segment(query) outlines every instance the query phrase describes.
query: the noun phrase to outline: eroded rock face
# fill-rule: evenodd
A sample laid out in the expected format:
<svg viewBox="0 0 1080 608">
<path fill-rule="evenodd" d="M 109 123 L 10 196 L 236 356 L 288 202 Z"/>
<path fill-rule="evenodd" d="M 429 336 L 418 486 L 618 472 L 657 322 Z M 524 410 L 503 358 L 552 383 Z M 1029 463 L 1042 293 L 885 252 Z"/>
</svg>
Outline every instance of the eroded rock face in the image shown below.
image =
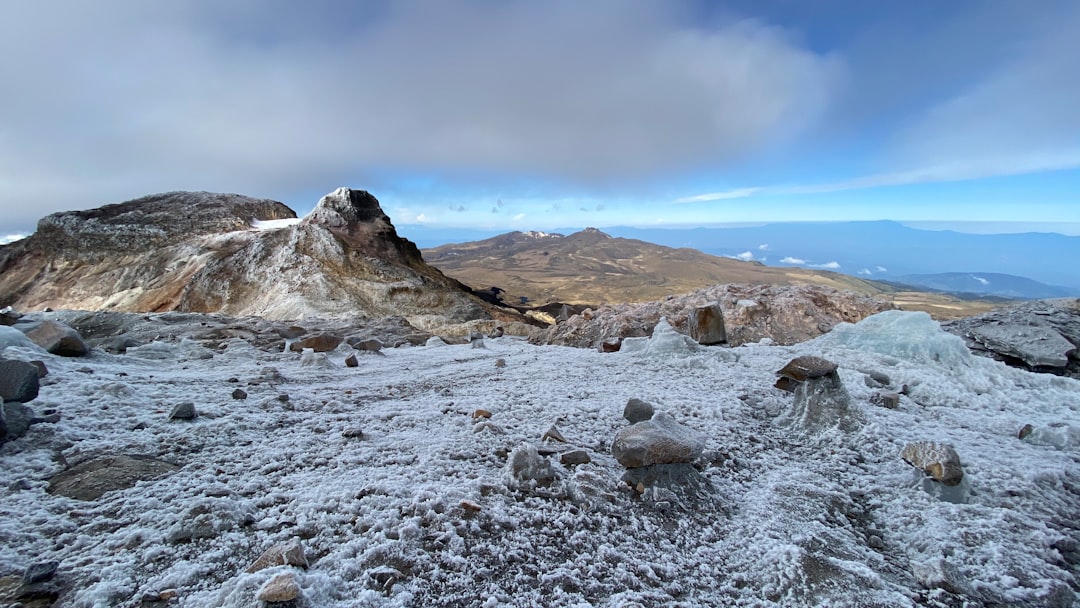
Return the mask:
<svg viewBox="0 0 1080 608">
<path fill-rule="evenodd" d="M 490 317 L 480 302 L 460 284 L 424 263 L 415 245 L 399 236 L 374 197 L 367 192 L 341 188 L 323 198 L 312 213 L 297 224 L 270 230 L 256 230 L 253 221 L 296 218 L 283 203 L 234 195 L 180 192 L 157 195 L 95 210 L 54 214 L 42 220 L 35 235 L 0 248 L 0 305 L 25 310 L 45 308 L 147 312 L 172 310 L 261 316 L 272 319 L 293 319 L 322 314 L 366 314 L 377 317 L 402 315 L 421 327 Z"/>
<path fill-rule="evenodd" d="M 620 430 L 616 435 L 612 443 L 611 450 L 614 457 L 626 468 L 642 467 L 657 464 L 673 464 L 693 462 L 702 452 L 705 442 L 704 435 L 674 420 L 672 416 L 665 412 L 656 412 L 651 419 L 638 422 Z"/>
<path fill-rule="evenodd" d="M 602 306 L 597 310 L 587 310 L 550 329 L 534 342 L 598 349 L 607 342 L 619 342 L 622 338 L 649 336 L 661 318 L 665 318 L 679 332 L 691 335 L 689 318 L 693 310 L 715 303 L 719 306 L 724 322 L 727 343 L 736 346 L 768 338 L 777 344 L 788 345 L 806 341 L 827 332 L 840 322 L 856 322 L 875 313 L 895 308 L 892 304 L 865 296 L 826 287 L 805 285 L 789 286 L 773 286 L 725 284 L 713 286 L 687 294 L 656 302 Z"/>
<path fill-rule="evenodd" d="M 1038 372 L 1047 372 L 1080 378 L 1080 309 L 1080 298 L 1028 302 L 976 316 L 943 323 L 942 328 L 965 339 L 968 347 L 973 353 L 998 359 L 1010 365 Z"/>
</svg>

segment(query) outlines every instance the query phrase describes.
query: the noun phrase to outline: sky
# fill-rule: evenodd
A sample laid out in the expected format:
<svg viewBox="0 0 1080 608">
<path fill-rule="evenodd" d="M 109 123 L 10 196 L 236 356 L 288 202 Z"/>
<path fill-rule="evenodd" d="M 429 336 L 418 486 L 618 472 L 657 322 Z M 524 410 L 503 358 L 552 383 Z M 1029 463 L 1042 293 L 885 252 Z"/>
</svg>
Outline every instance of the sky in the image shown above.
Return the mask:
<svg viewBox="0 0 1080 608">
<path fill-rule="evenodd" d="M 587 226 L 696 226 L 743 222 L 872 220 L 887 219 L 950 226 L 975 221 L 1003 232 L 1036 225 L 1080 235 L 1080 36 L 1080 3 L 1070 0 L 914 0 L 902 3 L 853 0 L 708 2 L 687 0 L 509 1 L 269 0 L 137 2 L 126 0 L 26 2 L 0 0 L 0 236 L 27 234 L 42 216 L 176 190 L 231 192 L 280 200 L 304 215 L 322 195 L 340 186 L 370 190 L 396 224 L 510 230 Z"/>
</svg>

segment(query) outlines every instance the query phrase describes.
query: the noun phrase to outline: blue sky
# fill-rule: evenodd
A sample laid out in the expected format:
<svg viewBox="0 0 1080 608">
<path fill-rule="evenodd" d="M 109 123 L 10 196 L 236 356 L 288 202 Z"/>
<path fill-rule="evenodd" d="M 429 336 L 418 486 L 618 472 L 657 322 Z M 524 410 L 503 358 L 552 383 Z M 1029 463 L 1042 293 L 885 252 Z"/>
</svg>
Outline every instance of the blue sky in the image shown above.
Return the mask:
<svg viewBox="0 0 1080 608">
<path fill-rule="evenodd" d="M 0 5 L 0 235 L 26 233 L 48 212 L 93 207 L 169 190 L 225 191 L 283 200 L 302 215 L 325 193 L 343 185 L 372 191 L 396 224 L 505 230 L 627 225 L 691 226 L 743 222 L 893 219 L 939 226 L 978 221 L 985 231 L 1045 227 L 1080 235 L 1080 21 L 1080 4 L 1072 0 L 917 0 L 894 2 L 773 0 L 724 2 L 624 0 L 528 2 L 475 0 L 327 1 L 250 0 L 157 2 L 57 0 Z"/>
</svg>

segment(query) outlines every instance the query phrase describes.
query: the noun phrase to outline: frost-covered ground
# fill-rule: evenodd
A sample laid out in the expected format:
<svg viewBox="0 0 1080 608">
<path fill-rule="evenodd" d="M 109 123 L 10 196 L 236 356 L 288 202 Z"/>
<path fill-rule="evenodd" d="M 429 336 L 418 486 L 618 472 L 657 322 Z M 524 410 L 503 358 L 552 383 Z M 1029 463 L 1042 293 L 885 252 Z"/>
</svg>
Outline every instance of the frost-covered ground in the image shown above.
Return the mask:
<svg viewBox="0 0 1080 608">
<path fill-rule="evenodd" d="M 237 339 L 214 353 L 192 343 L 153 343 L 116 356 L 96 351 L 87 359 L 62 359 L 21 347 L 6 348 L 4 357 L 45 360 L 50 372 L 33 408 L 61 410 L 60 423 L 34 425 L 27 436 L 0 447 L 0 576 L 19 573 L 28 564 L 59 559 L 57 580 L 70 587 L 64 606 L 139 606 L 142 599 L 175 589 L 172 605 L 254 607 L 257 589 L 286 565 L 245 575 L 246 567 L 274 543 L 300 536 L 311 568 L 297 574 L 307 606 L 1072 606 L 1080 577 L 1080 382 L 1015 370 L 990 360 L 968 356 L 961 343 L 916 316 L 886 315 L 793 347 L 753 345 L 732 349 L 647 348 L 616 354 L 529 344 L 511 337 L 485 340 L 486 349 L 460 345 L 405 347 L 360 355 L 358 368 L 343 367 L 346 352 L 330 353 L 327 366 L 302 365 L 300 354 L 262 352 Z M 707 483 L 704 497 L 679 503 L 651 501 L 619 481 L 624 470 L 607 451 L 629 397 L 645 399 L 709 438 L 698 467 Z M 821 355 L 840 364 L 840 377 L 866 420 L 859 432 L 807 434 L 787 422 L 793 396 L 773 388 L 776 370 L 800 354 Z M 70 464 L 101 454 L 150 454 L 182 465 L 178 472 L 85 502 L 47 494 L 48 478 L 63 469 L 58 453 Z M 898 456 L 906 443 L 923 439 L 954 444 L 965 468 L 965 480 L 949 502 Z M 506 471 L 507 453 L 528 442 L 546 452 L 585 448 L 593 462 L 566 468 L 549 455 L 560 477 L 553 483 L 520 482 Z M 865 372 L 886 373 L 894 387 L 909 386 L 895 411 L 871 405 Z M 167 420 L 173 406 L 193 401 L 202 416 L 191 422 Z M 553 423 L 570 444 L 540 440 Z M 1036 430 L 1023 441 L 1016 433 L 1026 423 Z M 471 416 L 477 408 L 492 412 L 490 420 Z M 230 397 L 237 387 L 248 392 L 246 401 Z M 275 367 L 285 379 L 266 382 Z"/>
</svg>

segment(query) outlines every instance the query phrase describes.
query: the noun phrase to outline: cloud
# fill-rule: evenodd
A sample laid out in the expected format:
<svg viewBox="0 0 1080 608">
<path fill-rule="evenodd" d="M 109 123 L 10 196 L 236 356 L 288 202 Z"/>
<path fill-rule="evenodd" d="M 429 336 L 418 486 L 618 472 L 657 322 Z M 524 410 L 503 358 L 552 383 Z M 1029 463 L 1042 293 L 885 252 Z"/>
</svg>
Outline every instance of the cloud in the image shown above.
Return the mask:
<svg viewBox="0 0 1080 608">
<path fill-rule="evenodd" d="M 972 276 L 971 278 L 980 283 L 980 284 L 985 286 L 990 285 L 990 281 L 984 278 L 973 275 Z"/>
<path fill-rule="evenodd" d="M 781 263 L 801 265 L 808 263 L 803 259 L 797 258 L 790 256 L 786 256 L 780 260 Z"/>
<path fill-rule="evenodd" d="M 809 266 L 816 268 L 829 269 L 833 270 L 840 269 L 841 265 L 835 261 L 831 261 L 826 263 L 820 264 L 812 264 Z"/>
<path fill-rule="evenodd" d="M 523 219 L 527 216 L 526 215 L 525 213 L 518 213 L 514 215 L 512 219 L 515 221 L 518 221 Z"/>
<path fill-rule="evenodd" d="M 425 215 L 426 214 L 420 213 L 415 217 L 415 221 L 418 222 L 425 222 L 427 219 Z"/>
<path fill-rule="evenodd" d="M 754 260 L 754 255 L 751 251 L 746 251 L 741 253 L 734 256 L 733 257 L 740 260 L 745 261 L 750 261 Z"/>
<path fill-rule="evenodd" d="M 721 192 L 714 192 L 677 198 L 673 202 L 679 204 L 706 202 L 744 198 L 750 197 L 762 189 L 754 187 L 752 188 L 745 188 L 737 189 Z"/>
<path fill-rule="evenodd" d="M 766 251 L 769 249 L 769 245 L 767 244 L 761 244 L 757 247 L 761 251 Z"/>
<path fill-rule="evenodd" d="M 274 0 L 151 2 L 59 0 L 8 5 L 0 22 L 0 115 L 9 117 L 0 136 L 0 199 L 19 202 L 0 209 L 8 221 L 30 222 L 60 208 L 86 207 L 170 189 L 202 189 L 287 198 L 362 180 L 369 187 L 388 174 L 535 176 L 568 184 L 603 184 L 661 176 L 705 163 L 720 168 L 803 133 L 828 106 L 843 68 L 838 59 L 806 49 L 794 34 L 760 21 L 718 18 L 703 26 L 690 1 L 488 2 L 481 0 L 315 3 L 315 8 Z"/>
<path fill-rule="evenodd" d="M 888 272 L 887 268 L 884 267 L 879 265 L 875 267 L 876 271 L 880 273 L 884 273 Z"/>
<path fill-rule="evenodd" d="M 7 244 L 19 240 L 29 235 L 25 234 L 9 234 L 7 235 L 0 236 L 0 245 Z"/>
<path fill-rule="evenodd" d="M 868 268 L 864 268 L 858 271 L 859 276 L 860 275 L 868 276 L 872 276 L 873 273 Z"/>
</svg>

